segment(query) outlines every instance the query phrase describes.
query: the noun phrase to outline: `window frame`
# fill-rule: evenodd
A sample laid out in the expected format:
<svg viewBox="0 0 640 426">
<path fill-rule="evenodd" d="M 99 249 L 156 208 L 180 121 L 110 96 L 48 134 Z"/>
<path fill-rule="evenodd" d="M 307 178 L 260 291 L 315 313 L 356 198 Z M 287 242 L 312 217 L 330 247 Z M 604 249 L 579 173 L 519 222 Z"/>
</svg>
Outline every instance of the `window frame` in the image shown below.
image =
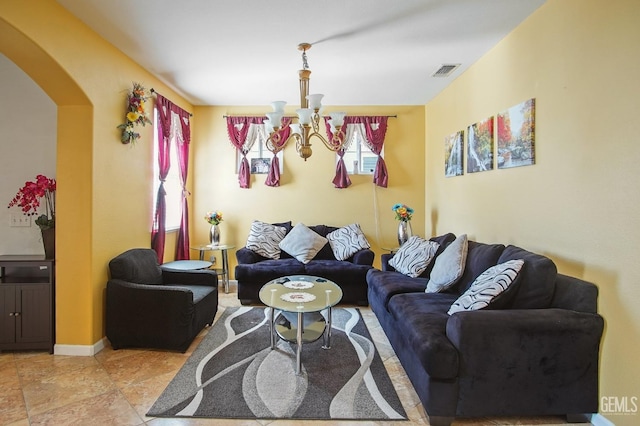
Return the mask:
<svg viewBox="0 0 640 426">
<path fill-rule="evenodd" d="M 166 208 L 166 216 L 165 231 L 167 232 L 180 230 L 182 215 L 182 187 L 178 160 L 177 145 L 177 141 L 174 136 L 170 141 L 170 163 L 171 165 L 164 184 Z M 158 151 L 158 130 L 156 125 L 153 125 L 153 153 L 152 157 L 153 165 L 153 200 L 152 211 L 155 212 L 157 201 L 157 197 L 160 184 L 159 178 Z M 154 106 L 154 123 L 158 123 L 158 116 L 157 107 Z"/>
<path fill-rule="evenodd" d="M 370 154 L 375 158 L 376 164 L 378 156 L 366 145 L 365 141 L 366 135 L 361 134 L 360 128 L 354 133 L 355 137 L 349 144 L 345 156 L 346 158 L 350 153 L 352 158 L 355 150 L 356 159 L 349 161 L 345 159 L 345 165 L 348 175 L 373 175 L 375 172 L 375 163 L 373 169 L 364 170 L 363 154 L 367 156 Z M 354 171 L 354 161 L 358 161 L 358 170 Z M 340 155 L 336 151 L 336 165 L 340 159 Z M 384 159 L 384 146 L 380 156 Z M 366 152 L 363 153 L 363 147 Z M 355 149 L 351 149 L 355 146 Z"/>
<path fill-rule="evenodd" d="M 254 144 L 249 152 L 247 152 L 246 157 L 249 163 L 250 171 L 251 167 L 252 159 L 269 159 L 269 165 L 273 158 L 273 153 L 266 147 L 266 139 L 260 138 Z M 240 150 L 236 149 L 236 166 L 235 173 L 238 174 L 239 172 L 243 156 Z M 283 150 L 280 150 L 276 155 L 279 160 L 279 170 L 281 176 L 283 174 L 284 164 Z M 257 172 L 251 171 L 251 174 L 266 174 L 269 172 Z M 257 152 L 257 155 L 251 155 L 251 154 Z"/>
</svg>

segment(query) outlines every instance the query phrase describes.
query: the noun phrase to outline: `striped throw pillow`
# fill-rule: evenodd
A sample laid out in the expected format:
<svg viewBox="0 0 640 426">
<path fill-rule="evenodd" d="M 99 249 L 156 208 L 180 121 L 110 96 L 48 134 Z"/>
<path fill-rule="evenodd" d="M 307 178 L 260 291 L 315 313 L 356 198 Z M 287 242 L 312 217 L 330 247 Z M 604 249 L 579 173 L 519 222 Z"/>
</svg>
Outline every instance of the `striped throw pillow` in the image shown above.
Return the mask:
<svg viewBox="0 0 640 426">
<path fill-rule="evenodd" d="M 272 259 L 279 259 L 281 251 L 279 245 L 279 244 L 286 235 L 286 227 L 277 226 L 259 221 L 253 221 L 251 227 L 249 235 L 247 240 L 246 247 L 260 255 Z"/>
<path fill-rule="evenodd" d="M 334 255 L 337 260 L 346 260 L 360 250 L 365 249 L 369 249 L 370 245 L 361 229 L 359 224 L 355 223 L 338 229 L 326 235 Z"/>
<path fill-rule="evenodd" d="M 456 312 L 477 310 L 487 308 L 492 302 L 496 300 L 510 288 L 516 280 L 524 262 L 522 259 L 510 260 L 501 264 L 491 267 L 477 277 L 467 291 L 460 296 L 451 306 L 448 313 L 450 315 Z"/>
<path fill-rule="evenodd" d="M 389 261 L 389 265 L 393 267 L 396 271 L 413 278 L 418 277 L 421 273 L 425 271 L 427 267 L 433 259 L 439 247 L 438 242 L 424 240 L 418 236 L 411 236 L 400 248 Z"/>
</svg>

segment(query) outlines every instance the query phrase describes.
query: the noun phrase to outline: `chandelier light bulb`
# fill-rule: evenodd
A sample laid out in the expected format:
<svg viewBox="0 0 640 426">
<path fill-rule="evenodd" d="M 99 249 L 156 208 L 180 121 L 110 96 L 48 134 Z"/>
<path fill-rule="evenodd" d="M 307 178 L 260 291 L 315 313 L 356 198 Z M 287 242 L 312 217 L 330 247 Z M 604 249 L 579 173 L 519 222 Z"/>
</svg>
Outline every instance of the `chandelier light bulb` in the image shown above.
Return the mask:
<svg viewBox="0 0 640 426">
<path fill-rule="evenodd" d="M 268 119 L 264 119 L 263 122 L 265 129 L 268 134 L 273 133 L 274 130 L 273 125 L 272 125 L 270 120 Z"/>
<path fill-rule="evenodd" d="M 308 125 L 311 123 L 311 119 L 313 112 L 314 111 L 310 108 L 300 108 L 302 109 L 297 109 L 296 112 L 298 115 L 299 120 L 301 125 Z"/>
<path fill-rule="evenodd" d="M 335 112 L 330 114 L 331 118 L 331 122 L 333 126 L 338 127 L 342 126 L 344 123 L 344 118 L 347 114 L 344 112 Z"/>
<path fill-rule="evenodd" d="M 271 104 L 272 107 L 274 112 L 280 112 L 284 114 L 284 108 L 286 104 L 286 101 L 275 101 L 271 102 Z"/>
<path fill-rule="evenodd" d="M 313 109 L 315 111 L 319 111 L 322 106 L 321 101 L 324 95 L 322 94 L 313 94 L 306 96 L 306 98 L 309 102 L 309 108 Z"/>
<path fill-rule="evenodd" d="M 301 135 L 302 134 L 302 130 L 300 124 L 296 123 L 294 123 L 289 125 L 290 129 L 292 133 Z"/>
<path fill-rule="evenodd" d="M 283 113 L 278 111 L 279 112 L 270 112 L 265 114 L 268 118 L 270 123 L 273 127 L 275 129 L 279 128 L 281 124 L 282 116 L 283 118 Z"/>
</svg>

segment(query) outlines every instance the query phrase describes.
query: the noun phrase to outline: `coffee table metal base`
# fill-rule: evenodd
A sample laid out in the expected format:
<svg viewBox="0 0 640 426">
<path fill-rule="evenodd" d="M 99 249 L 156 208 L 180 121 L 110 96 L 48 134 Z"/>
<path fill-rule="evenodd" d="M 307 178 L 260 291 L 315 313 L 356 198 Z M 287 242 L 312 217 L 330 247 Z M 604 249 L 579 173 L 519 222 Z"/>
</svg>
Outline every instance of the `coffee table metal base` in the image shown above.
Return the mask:
<svg viewBox="0 0 640 426">
<path fill-rule="evenodd" d="M 270 326 L 271 348 L 275 349 L 277 337 L 289 342 L 296 343 L 296 375 L 301 375 L 302 366 L 301 362 L 302 348 L 304 343 L 309 343 L 318 340 L 321 336 L 323 339 L 323 349 L 330 349 L 331 327 L 331 306 L 327 310 L 327 319 L 319 312 L 311 312 L 307 313 L 299 312 L 295 313 L 287 312 L 282 312 L 275 316 L 275 308 L 270 308 Z"/>
</svg>

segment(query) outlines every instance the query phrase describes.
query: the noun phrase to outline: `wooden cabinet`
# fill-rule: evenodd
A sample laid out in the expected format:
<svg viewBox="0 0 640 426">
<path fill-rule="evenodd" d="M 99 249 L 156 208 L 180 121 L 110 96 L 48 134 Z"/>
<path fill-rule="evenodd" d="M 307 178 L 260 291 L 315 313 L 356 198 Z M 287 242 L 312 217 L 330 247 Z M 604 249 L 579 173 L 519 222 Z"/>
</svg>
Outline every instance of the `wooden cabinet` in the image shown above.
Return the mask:
<svg viewBox="0 0 640 426">
<path fill-rule="evenodd" d="M 40 255 L 0 255 L 0 350 L 17 350 L 46 349 L 52 354 L 55 341 L 55 260 L 47 259 Z"/>
</svg>

